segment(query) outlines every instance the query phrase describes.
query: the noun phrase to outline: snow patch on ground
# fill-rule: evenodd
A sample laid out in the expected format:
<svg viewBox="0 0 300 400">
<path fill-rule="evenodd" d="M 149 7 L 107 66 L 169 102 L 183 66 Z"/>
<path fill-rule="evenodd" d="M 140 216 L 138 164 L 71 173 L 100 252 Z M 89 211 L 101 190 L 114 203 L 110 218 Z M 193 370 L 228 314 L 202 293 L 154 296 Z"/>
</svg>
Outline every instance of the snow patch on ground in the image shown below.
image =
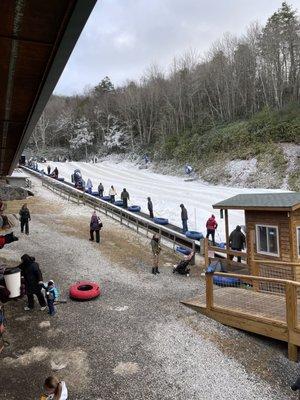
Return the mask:
<svg viewBox="0 0 300 400">
<path fill-rule="evenodd" d="M 229 182 L 229 184 L 240 187 L 244 187 L 247 186 L 248 180 L 251 175 L 252 174 L 256 173 L 257 169 L 257 159 L 253 158 L 254 159 L 246 160 L 235 160 L 231 161 L 227 164 L 226 169 L 230 175 Z"/>
</svg>

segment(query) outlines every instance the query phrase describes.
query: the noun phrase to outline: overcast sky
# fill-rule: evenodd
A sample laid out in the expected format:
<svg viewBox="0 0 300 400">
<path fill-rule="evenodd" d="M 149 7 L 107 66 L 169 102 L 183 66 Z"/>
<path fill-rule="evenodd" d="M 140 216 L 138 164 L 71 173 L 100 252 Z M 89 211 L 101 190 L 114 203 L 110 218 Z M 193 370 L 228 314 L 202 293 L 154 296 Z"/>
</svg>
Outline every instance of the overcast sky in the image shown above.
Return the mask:
<svg viewBox="0 0 300 400">
<path fill-rule="evenodd" d="M 282 0 L 98 0 L 63 73 L 55 91 L 56 93 L 69 95 L 82 92 L 86 87 L 94 87 L 104 76 L 109 76 L 115 85 L 120 85 L 127 80 L 139 78 L 150 65 L 156 64 L 166 71 L 174 57 L 182 54 L 191 49 L 196 50 L 200 55 L 205 53 L 213 42 L 227 32 L 238 35 L 244 33 L 248 25 L 255 20 L 264 24 L 268 17 L 281 6 Z M 290 4 L 299 9 L 300 5 L 300 0 L 290 0 Z"/>
</svg>

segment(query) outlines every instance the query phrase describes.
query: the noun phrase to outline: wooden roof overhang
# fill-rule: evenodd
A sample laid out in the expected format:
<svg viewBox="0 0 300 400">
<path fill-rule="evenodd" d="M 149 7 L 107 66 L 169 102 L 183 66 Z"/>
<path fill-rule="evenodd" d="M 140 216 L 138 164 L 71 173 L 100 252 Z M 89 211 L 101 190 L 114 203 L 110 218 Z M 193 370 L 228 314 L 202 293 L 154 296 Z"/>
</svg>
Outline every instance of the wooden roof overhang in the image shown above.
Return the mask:
<svg viewBox="0 0 300 400">
<path fill-rule="evenodd" d="M 21 154 L 49 98 L 52 93 L 83 28 L 97 0 L 1 0 L 0 5 L 0 177 L 11 173 L 16 165 Z"/>
</svg>

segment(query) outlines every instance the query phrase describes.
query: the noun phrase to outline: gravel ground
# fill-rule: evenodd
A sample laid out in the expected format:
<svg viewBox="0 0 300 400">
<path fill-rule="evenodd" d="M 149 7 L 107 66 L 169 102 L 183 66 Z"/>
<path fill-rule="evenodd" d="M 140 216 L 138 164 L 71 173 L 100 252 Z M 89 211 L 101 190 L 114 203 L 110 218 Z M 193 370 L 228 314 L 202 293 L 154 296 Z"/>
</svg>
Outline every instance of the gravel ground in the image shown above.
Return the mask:
<svg viewBox="0 0 300 400">
<path fill-rule="evenodd" d="M 103 293 L 97 300 L 83 303 L 68 300 L 66 304 L 61 304 L 55 317 L 49 318 L 46 313 L 36 310 L 29 313 L 23 312 L 24 300 L 12 301 L 5 306 L 8 321 L 7 337 L 11 345 L 1 353 L 1 365 L 0 398 L 12 400 L 27 399 L 38 399 L 44 378 L 53 373 L 52 369 L 60 369 L 56 374 L 67 382 L 71 399 L 84 400 L 176 399 L 180 400 L 207 399 L 291 399 L 296 398 L 289 388 L 297 373 L 297 365 L 286 358 L 286 345 L 281 343 L 226 327 L 180 305 L 179 301 L 193 296 L 204 290 L 203 283 L 199 277 L 199 267 L 193 267 L 190 279 L 171 274 L 169 265 L 175 262 L 175 255 L 165 250 L 163 256 L 160 276 L 152 276 L 149 272 L 151 268 L 151 255 L 149 249 L 149 241 L 103 217 L 104 228 L 100 246 L 87 240 L 89 218 L 92 212 L 89 208 L 68 203 L 41 187 L 39 181 L 34 180 L 36 196 L 28 201 L 32 214 L 31 232 L 29 237 L 20 236 L 20 240 L 1 250 L 1 259 L 10 264 L 16 264 L 24 252 L 35 255 L 43 271 L 45 280 L 55 279 L 62 293 L 62 297 L 67 298 L 68 288 L 74 281 L 84 279 L 97 280 L 100 284 Z M 17 212 L 20 202 L 11 202 L 10 212 Z"/>
</svg>

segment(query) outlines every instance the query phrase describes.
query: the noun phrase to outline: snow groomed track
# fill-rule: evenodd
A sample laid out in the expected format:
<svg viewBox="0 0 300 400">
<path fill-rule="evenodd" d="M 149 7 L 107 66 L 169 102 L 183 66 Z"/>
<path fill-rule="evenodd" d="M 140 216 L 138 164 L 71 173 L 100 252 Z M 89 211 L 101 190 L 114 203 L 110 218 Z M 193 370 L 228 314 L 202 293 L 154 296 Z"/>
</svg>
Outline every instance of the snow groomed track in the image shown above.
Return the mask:
<svg viewBox="0 0 300 400">
<path fill-rule="evenodd" d="M 27 167 L 21 167 L 27 172 L 41 179 L 44 186 L 60 195 L 65 197 L 69 200 L 75 201 L 79 204 L 81 203 L 89 205 L 94 209 L 97 210 L 118 221 L 129 228 L 134 229 L 139 233 L 147 236 L 155 233 L 159 233 L 164 241 L 165 241 L 172 245 L 175 251 L 177 246 L 182 246 L 200 252 L 200 243 L 188 238 L 181 233 L 181 228 L 173 224 L 161 225 L 154 223 L 147 214 L 140 212 L 131 212 L 102 199 L 81 191 L 75 188 L 71 182 L 63 182 Z"/>
</svg>

